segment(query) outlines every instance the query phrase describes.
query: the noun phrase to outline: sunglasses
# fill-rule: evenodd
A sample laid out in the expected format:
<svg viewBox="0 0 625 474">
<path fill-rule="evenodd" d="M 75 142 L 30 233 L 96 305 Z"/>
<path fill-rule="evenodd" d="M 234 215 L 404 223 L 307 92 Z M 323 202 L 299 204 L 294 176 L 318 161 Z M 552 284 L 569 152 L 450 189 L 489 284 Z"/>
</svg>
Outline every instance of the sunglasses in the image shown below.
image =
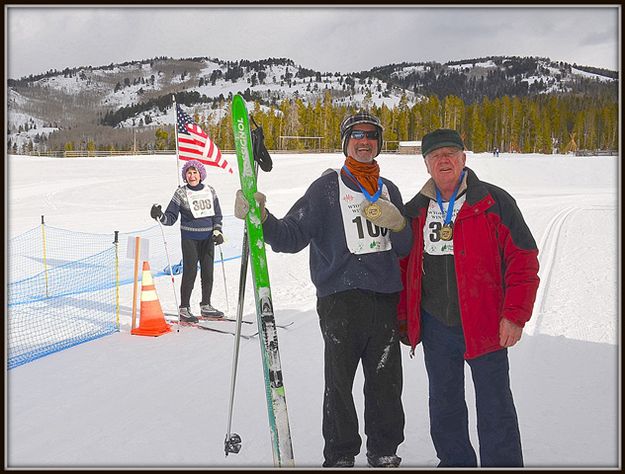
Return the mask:
<svg viewBox="0 0 625 474">
<path fill-rule="evenodd" d="M 365 138 L 365 137 L 369 139 L 378 139 L 379 135 L 379 131 L 370 131 L 354 130 L 350 133 L 351 138 L 359 140 Z"/>
</svg>

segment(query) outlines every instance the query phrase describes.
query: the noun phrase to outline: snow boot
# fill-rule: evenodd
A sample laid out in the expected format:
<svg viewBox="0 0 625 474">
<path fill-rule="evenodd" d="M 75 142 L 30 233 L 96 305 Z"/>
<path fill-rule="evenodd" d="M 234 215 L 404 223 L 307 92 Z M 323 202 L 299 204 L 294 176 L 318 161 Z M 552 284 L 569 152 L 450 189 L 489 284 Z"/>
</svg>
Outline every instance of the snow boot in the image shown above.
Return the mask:
<svg viewBox="0 0 625 474">
<path fill-rule="evenodd" d="M 396 455 L 385 455 L 381 456 L 370 453 L 367 453 L 367 457 L 368 463 L 371 467 L 380 467 L 384 468 L 387 467 L 392 468 L 399 467 L 401 462 L 401 458 Z"/>
<path fill-rule="evenodd" d="M 343 468 L 349 468 L 354 467 L 355 460 L 354 456 L 340 456 L 331 460 L 327 460 L 324 462 L 322 467 Z"/>
</svg>

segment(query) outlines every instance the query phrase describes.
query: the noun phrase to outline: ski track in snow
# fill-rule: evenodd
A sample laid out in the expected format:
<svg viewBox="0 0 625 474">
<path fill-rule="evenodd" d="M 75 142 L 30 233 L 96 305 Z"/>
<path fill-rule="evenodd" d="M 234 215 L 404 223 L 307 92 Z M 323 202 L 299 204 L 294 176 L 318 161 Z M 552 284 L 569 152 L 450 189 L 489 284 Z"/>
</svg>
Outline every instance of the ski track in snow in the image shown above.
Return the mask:
<svg viewBox="0 0 625 474">
<path fill-rule="evenodd" d="M 577 211 L 580 208 L 572 207 L 567 207 L 558 212 L 549 222 L 541 240 L 538 244 L 539 252 L 539 259 L 540 267 L 539 272 L 540 282 L 534 306 L 534 315 L 528 324 L 532 323 L 533 328 L 529 329 L 528 333 L 533 335 L 539 330 L 540 324 L 543 314 L 543 305 L 546 293 L 547 293 L 552 269 L 555 259 L 557 246 L 560 236 L 562 227 L 567 217 L 573 212 Z"/>
<path fill-rule="evenodd" d="M 597 205 L 590 206 L 567 206 L 556 213 L 549 222 L 538 245 L 540 267 L 539 271 L 540 283 L 536 297 L 532 319 L 526 324 L 524 331 L 530 335 L 541 334 L 547 316 L 553 316 L 554 308 L 549 306 L 547 302 L 552 288 L 564 275 L 554 270 L 558 262 L 559 253 L 563 252 L 563 247 L 569 239 L 582 239 L 582 233 L 579 227 L 574 226 L 571 221 L 578 215 L 585 215 L 603 212 L 608 216 L 613 215 L 616 211 L 613 206 Z M 602 321 L 594 321 L 599 318 L 590 316 L 583 324 L 592 325 Z M 600 217 L 592 219 L 593 222 L 609 221 L 609 216 L 606 220 Z M 587 331 L 582 331 L 586 336 L 585 340 L 594 340 Z M 566 235 L 569 230 L 574 232 L 573 236 Z M 599 252 L 601 247 L 594 249 L 595 252 Z M 588 227 L 597 227 L 592 225 Z"/>
</svg>

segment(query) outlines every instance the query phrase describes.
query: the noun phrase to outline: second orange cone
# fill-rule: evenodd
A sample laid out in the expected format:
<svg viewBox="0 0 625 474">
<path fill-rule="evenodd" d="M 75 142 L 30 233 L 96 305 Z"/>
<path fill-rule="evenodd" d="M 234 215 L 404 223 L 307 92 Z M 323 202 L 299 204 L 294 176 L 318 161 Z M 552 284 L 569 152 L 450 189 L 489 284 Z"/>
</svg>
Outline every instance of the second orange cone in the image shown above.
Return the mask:
<svg viewBox="0 0 625 474">
<path fill-rule="evenodd" d="M 135 335 L 154 336 L 158 336 L 171 331 L 171 328 L 166 322 L 156 291 L 150 269 L 149 262 L 145 261 L 143 263 L 142 282 L 140 310 L 140 321 L 138 327 L 131 330 L 131 334 Z"/>
</svg>

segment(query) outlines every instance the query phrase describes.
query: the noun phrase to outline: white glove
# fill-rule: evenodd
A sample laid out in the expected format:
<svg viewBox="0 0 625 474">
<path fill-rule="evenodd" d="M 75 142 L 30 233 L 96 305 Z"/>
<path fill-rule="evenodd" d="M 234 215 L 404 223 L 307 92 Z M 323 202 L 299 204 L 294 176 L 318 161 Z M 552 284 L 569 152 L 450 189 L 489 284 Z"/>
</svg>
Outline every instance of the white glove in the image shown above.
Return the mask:
<svg viewBox="0 0 625 474">
<path fill-rule="evenodd" d="M 379 207 L 379 213 L 369 216 L 365 213 L 365 209 L 371 204 L 367 201 L 364 201 L 360 209 L 361 215 L 371 222 L 381 227 L 387 228 L 395 232 L 401 231 L 406 225 L 407 220 L 400 212 L 398 208 L 390 201 L 382 198 L 379 198 L 373 205 Z"/>
<path fill-rule="evenodd" d="M 242 191 L 243 190 L 237 190 L 235 200 L 234 211 L 234 215 L 238 218 L 244 220 L 249 211 L 249 204 Z M 262 193 L 257 191 L 254 195 L 254 197 L 258 204 L 260 208 L 261 214 L 261 222 L 265 223 L 264 222 L 267 218 L 268 213 L 265 208 L 266 196 Z"/>
</svg>

